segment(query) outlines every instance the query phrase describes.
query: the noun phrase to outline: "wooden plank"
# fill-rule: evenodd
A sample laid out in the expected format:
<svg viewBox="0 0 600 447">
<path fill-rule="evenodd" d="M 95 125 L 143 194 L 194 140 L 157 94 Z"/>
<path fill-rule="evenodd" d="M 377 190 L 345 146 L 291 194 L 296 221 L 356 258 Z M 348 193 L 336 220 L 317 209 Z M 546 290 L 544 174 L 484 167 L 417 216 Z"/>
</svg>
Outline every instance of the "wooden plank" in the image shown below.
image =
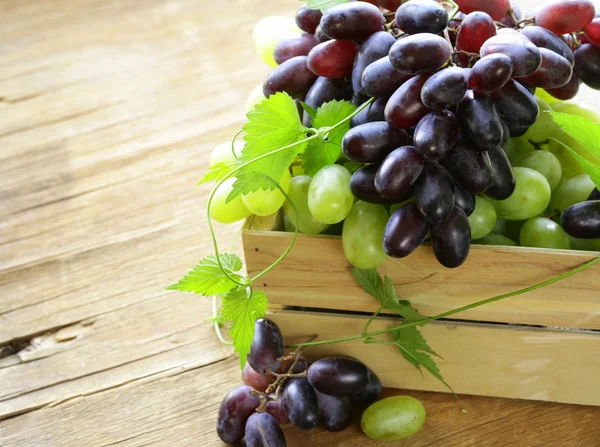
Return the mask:
<svg viewBox="0 0 600 447">
<path fill-rule="evenodd" d="M 600 374 L 600 333 L 594 332 L 552 330 L 466 323 L 436 322 L 422 328 L 422 332 L 432 348 L 445 360 L 437 360 L 444 377 L 457 393 L 571 403 L 600 406 L 600 389 L 597 385 L 597 378 Z M 352 356 L 362 360 L 379 375 L 384 386 L 431 391 L 448 392 L 444 385 L 424 371 L 424 376 L 402 357 L 395 345 L 364 344 L 361 339 L 344 343 L 312 347 L 307 353 L 309 358 L 336 355 Z M 301 343 L 311 335 L 318 334 L 321 341 L 361 334 L 368 317 L 296 311 L 272 311 L 272 318 L 281 327 L 288 344 Z M 397 319 L 383 318 L 376 320 L 371 329 L 375 331 L 390 327 Z"/>
<path fill-rule="evenodd" d="M 599 254 L 574 251 L 556 251 L 518 247 L 499 247 L 473 246 L 466 264 L 458 269 L 448 270 L 437 263 L 430 247 L 422 247 L 405 259 L 389 259 L 379 271 L 391 278 L 400 297 L 410 300 L 424 315 L 436 315 L 477 301 L 524 288 L 562 274 L 595 258 Z M 295 246 L 281 264 L 262 278 L 256 289 L 268 292 L 271 302 L 283 305 L 370 312 L 377 310 L 377 301 L 362 291 L 351 275 L 352 266 L 345 257 L 340 237 L 316 235 L 298 235 Z M 457 319 L 592 329 L 600 329 L 600 315 L 598 308 L 600 297 L 600 265 L 595 265 L 587 270 L 553 285 L 520 296 L 484 306 L 456 315 Z M 256 274 L 276 260 L 287 247 L 291 239 L 290 233 L 274 232 L 262 232 L 246 230 L 243 234 L 245 256 L 249 274 Z"/>
</svg>

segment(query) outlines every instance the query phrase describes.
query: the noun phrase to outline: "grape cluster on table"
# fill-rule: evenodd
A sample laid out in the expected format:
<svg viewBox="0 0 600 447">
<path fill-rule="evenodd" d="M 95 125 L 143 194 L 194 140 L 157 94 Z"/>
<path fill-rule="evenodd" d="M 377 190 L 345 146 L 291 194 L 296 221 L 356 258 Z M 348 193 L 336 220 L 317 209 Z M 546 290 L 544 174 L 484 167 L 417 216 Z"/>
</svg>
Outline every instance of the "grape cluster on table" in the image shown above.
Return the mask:
<svg viewBox="0 0 600 447">
<path fill-rule="evenodd" d="M 258 319 L 255 324 L 255 333 L 250 353 L 242 373 L 244 385 L 233 389 L 225 397 L 220 406 L 217 422 L 217 431 L 220 439 L 229 444 L 239 444 L 244 438 L 247 447 L 284 447 L 286 443 L 281 425 L 294 424 L 305 431 L 320 426 L 329 431 L 342 431 L 352 423 L 353 414 L 371 405 L 363 414 L 361 426 L 366 434 L 375 439 L 396 439 L 409 436 L 420 430 L 425 421 L 425 411 L 420 402 L 410 396 L 397 396 L 377 401 L 382 389 L 381 383 L 376 374 L 358 360 L 342 357 L 331 357 L 318 360 L 311 364 L 300 355 L 300 351 L 285 355 L 282 335 L 277 325 L 268 319 Z"/>
</svg>

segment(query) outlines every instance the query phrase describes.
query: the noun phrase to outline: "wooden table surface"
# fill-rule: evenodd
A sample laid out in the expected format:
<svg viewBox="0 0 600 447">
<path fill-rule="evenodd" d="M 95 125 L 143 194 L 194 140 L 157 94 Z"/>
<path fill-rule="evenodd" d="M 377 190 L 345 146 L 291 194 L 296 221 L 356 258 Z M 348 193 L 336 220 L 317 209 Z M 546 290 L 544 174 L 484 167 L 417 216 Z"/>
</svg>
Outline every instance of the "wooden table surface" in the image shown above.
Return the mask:
<svg viewBox="0 0 600 447">
<path fill-rule="evenodd" d="M 204 446 L 221 445 L 214 430 L 217 410 L 224 393 L 241 382 L 237 359 L 228 347 L 220 345 L 206 320 L 211 314 L 211 302 L 198 296 L 165 291 L 165 287 L 181 276 L 194 263 L 211 252 L 204 209 L 208 187 L 193 186 L 207 168 L 208 152 L 218 143 L 228 140 L 242 124 L 245 97 L 268 71 L 255 55 L 250 36 L 253 24 L 263 15 L 292 14 L 297 5 L 295 0 L 4 0 L 0 1 L 0 346 L 0 445 L 10 447 Z M 392 445 L 420 446 L 600 446 L 600 409 L 464 396 L 458 401 L 446 394 L 410 393 L 422 400 L 428 412 L 428 422 L 420 434 L 402 443 L 370 443 L 357 426 L 341 433 L 304 432 L 292 427 L 286 429 L 289 446 L 349 446 Z M 220 241 L 226 245 L 238 235 L 239 225 L 219 228 Z"/>
</svg>

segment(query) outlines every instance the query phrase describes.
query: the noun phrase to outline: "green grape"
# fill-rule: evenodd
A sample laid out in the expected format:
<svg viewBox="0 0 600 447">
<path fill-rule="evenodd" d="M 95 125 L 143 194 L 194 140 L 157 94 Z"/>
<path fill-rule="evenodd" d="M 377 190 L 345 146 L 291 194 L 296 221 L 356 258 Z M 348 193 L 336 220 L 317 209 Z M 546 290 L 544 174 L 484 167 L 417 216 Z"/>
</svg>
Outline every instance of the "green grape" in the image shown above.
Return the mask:
<svg viewBox="0 0 600 447">
<path fill-rule="evenodd" d="M 492 233 L 498 234 L 501 235 L 506 235 L 507 227 L 507 221 L 503 219 L 499 218 L 497 218 L 496 223 L 492 231 Z"/>
<path fill-rule="evenodd" d="M 385 228 L 389 219 L 389 214 L 383 206 L 369 203 L 361 201 L 357 201 L 343 223 L 342 239 L 343 247 L 347 258 L 354 266 L 364 269 L 374 269 L 382 265 L 385 261 L 387 257 L 383 249 L 382 242 Z"/>
<path fill-rule="evenodd" d="M 253 33 L 253 38 L 255 45 L 256 51 L 259 56 L 264 62 L 273 67 L 277 67 L 273 54 L 276 44 L 283 39 L 299 37 L 303 32 L 297 26 L 293 18 L 281 16 L 270 16 L 262 19 L 254 26 Z"/>
<path fill-rule="evenodd" d="M 504 151 L 511 162 L 511 163 L 518 158 L 535 150 L 535 149 L 528 141 L 521 137 L 522 138 L 510 138 L 503 148 Z"/>
<path fill-rule="evenodd" d="M 366 435 L 371 439 L 388 441 L 406 438 L 418 432 L 425 423 L 426 413 L 424 408 L 420 401 L 410 396 L 393 396 L 377 401 L 366 409 L 361 418 L 361 427 Z"/>
<path fill-rule="evenodd" d="M 563 177 L 571 178 L 586 172 L 570 153 L 564 147 L 564 146 L 555 140 L 550 140 L 548 148 L 550 152 L 558 158 L 562 167 Z M 560 135 L 562 140 L 570 138 L 565 133 L 560 130 L 555 134 L 555 138 Z M 574 146 L 569 146 L 574 149 Z M 574 144 L 578 146 L 578 143 Z"/>
<path fill-rule="evenodd" d="M 544 101 L 548 104 L 552 106 L 557 103 L 561 101 L 560 100 L 554 97 L 544 90 L 545 89 L 538 88 L 535 93 L 536 99 L 538 98 Z"/>
<path fill-rule="evenodd" d="M 518 246 L 518 244 L 511 239 L 505 236 L 498 234 L 490 233 L 483 238 L 473 241 L 474 244 L 483 245 L 509 246 Z"/>
<path fill-rule="evenodd" d="M 240 156 L 243 148 L 244 148 L 244 143 L 240 141 L 234 142 L 235 157 L 232 151 L 232 142 L 226 142 L 219 145 L 212 151 L 210 158 L 210 167 L 211 167 L 219 163 L 222 163 L 228 165 L 234 164 Z"/>
<path fill-rule="evenodd" d="M 546 209 L 550 201 L 551 195 L 551 190 L 547 180 L 543 175 L 532 169 L 520 167 L 513 168 L 516 181 L 516 187 L 514 192 L 508 199 L 500 201 L 489 199 L 496 209 L 498 216 L 504 219 L 514 221 L 529 219 L 538 215 Z"/>
<path fill-rule="evenodd" d="M 571 249 L 575 250 L 588 251 L 600 251 L 600 239 L 584 239 L 576 238 L 569 236 L 570 245 Z"/>
<path fill-rule="evenodd" d="M 347 169 L 339 165 L 329 165 L 324 167 L 316 173 L 310 185 L 308 196 L 308 202 L 309 210 L 316 219 L 322 223 L 333 224 L 340 222 L 349 214 L 354 202 L 354 197 L 350 189 L 350 182 L 351 174 Z"/>
<path fill-rule="evenodd" d="M 514 167 L 524 167 L 532 169 L 540 173 L 546 177 L 552 191 L 558 186 L 562 177 L 562 169 L 560 161 L 552 152 L 537 150 L 520 157 L 512 163 Z"/>
<path fill-rule="evenodd" d="M 561 249 L 570 249 L 569 237 L 559 224 L 550 219 L 542 217 L 535 217 L 526 222 L 521 229 L 520 236 L 520 245 L 528 247 L 548 248 Z"/>
<path fill-rule="evenodd" d="M 255 87 L 251 92 L 247 98 L 245 104 L 245 109 L 246 113 L 247 113 L 255 109 L 256 105 L 260 104 L 264 100 L 266 99 L 263 92 L 263 84 L 261 83 Z"/>
<path fill-rule="evenodd" d="M 487 198 L 476 196 L 476 206 L 472 214 L 468 218 L 471 229 L 472 240 L 479 239 L 490 233 L 495 227 L 497 219 L 497 214 L 495 209 L 491 202 Z"/>
<path fill-rule="evenodd" d="M 260 190 L 243 195 L 242 198 L 244 204 L 251 213 L 260 216 L 269 216 L 277 212 L 282 206 L 285 201 L 285 197 L 280 190 L 277 188 L 272 190 Z M 282 189 L 287 193 L 289 190 L 291 178 L 289 171 L 286 170 L 283 175 L 279 183 Z"/>
<path fill-rule="evenodd" d="M 577 116 L 588 119 L 590 121 L 596 124 L 600 124 L 600 113 L 596 110 L 577 104 L 573 102 L 559 102 L 552 106 L 553 110 L 557 112 L 564 113 Z"/>
<path fill-rule="evenodd" d="M 552 136 L 557 131 L 558 127 L 552 118 L 550 112 L 554 110 L 550 105 L 540 98 L 536 98 L 539 108 L 539 115 L 536 121 L 527 131 L 523 136 L 524 139 L 536 142 L 540 142 L 545 140 Z"/>
<path fill-rule="evenodd" d="M 573 205 L 587 200 L 589 196 L 595 187 L 595 186 L 588 174 L 581 174 L 567 180 L 556 188 L 552 195 L 552 199 L 550 205 L 551 210 L 563 212 L 568 208 Z"/>
<path fill-rule="evenodd" d="M 211 202 L 210 215 L 213 219 L 221 223 L 232 223 L 243 219 L 247 217 L 251 214 L 244 204 L 241 196 L 237 197 L 228 203 L 226 203 L 226 200 L 233 188 L 233 184 L 236 180 L 234 177 L 224 182 L 216 191 Z"/>
<path fill-rule="evenodd" d="M 299 223 L 299 232 L 309 234 L 316 234 L 321 233 L 327 229 L 329 225 L 320 222 L 313 217 L 308 208 L 308 193 L 311 181 L 311 177 L 302 175 L 292 178 L 289 189 L 287 194 L 296 207 L 298 213 L 298 217 L 291 203 L 287 201 L 283 204 L 284 212 L 289 219 L 291 224 Z"/>
</svg>

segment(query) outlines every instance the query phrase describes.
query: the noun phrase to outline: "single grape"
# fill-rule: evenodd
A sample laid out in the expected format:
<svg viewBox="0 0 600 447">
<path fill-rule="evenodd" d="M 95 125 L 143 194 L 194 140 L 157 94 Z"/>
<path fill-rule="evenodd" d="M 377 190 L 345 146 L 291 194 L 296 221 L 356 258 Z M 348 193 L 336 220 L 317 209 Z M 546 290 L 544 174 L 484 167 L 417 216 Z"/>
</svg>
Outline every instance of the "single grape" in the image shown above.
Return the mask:
<svg viewBox="0 0 600 447">
<path fill-rule="evenodd" d="M 481 58 L 496 53 L 504 54 L 510 57 L 513 64 L 513 77 L 517 78 L 530 76 L 536 72 L 540 67 L 542 63 L 542 56 L 540 50 L 526 37 L 517 33 L 503 33 L 490 38 L 482 46 L 480 52 Z"/>
<path fill-rule="evenodd" d="M 411 34 L 426 33 L 437 34 L 442 32 L 448 25 L 448 14 L 442 5 L 432 0 L 413 0 L 404 4 L 398 8 L 395 16 L 397 27 L 406 33 Z"/>
<path fill-rule="evenodd" d="M 500 20 L 505 17 L 511 5 L 510 0 L 457 0 L 456 2 L 463 13 L 471 13 L 475 11 L 482 11 L 490 15 L 493 20 Z"/>
<path fill-rule="evenodd" d="M 475 54 L 479 53 L 481 48 L 486 41 L 497 34 L 496 27 L 492 17 L 486 13 L 476 10 L 472 10 L 463 20 L 457 35 L 456 42 L 456 50 Z M 468 66 L 469 60 L 469 56 L 462 54 L 458 54 L 457 57 L 459 62 L 464 66 Z"/>
<path fill-rule="evenodd" d="M 572 66 L 574 62 L 574 54 L 570 47 L 558 36 L 552 32 L 540 26 L 526 26 L 521 31 L 522 35 L 526 36 L 530 41 L 540 48 L 545 48 L 552 51 L 568 60 Z"/>
<path fill-rule="evenodd" d="M 520 232 L 520 242 L 521 246 L 542 248 L 569 249 L 570 245 L 569 239 L 567 233 L 555 222 L 547 218 L 539 217 L 535 217 L 525 222 Z"/>
<path fill-rule="evenodd" d="M 571 79 L 565 86 L 554 89 L 548 89 L 548 94 L 555 99 L 567 101 L 575 97 L 579 91 L 581 81 L 576 73 L 577 72 L 573 72 Z"/>
<path fill-rule="evenodd" d="M 423 86 L 430 75 L 422 74 L 412 78 L 401 85 L 388 101 L 385 110 L 385 117 L 387 122 L 394 127 L 401 129 L 406 129 L 416 125 L 426 115 L 431 111 L 421 102 L 421 93 Z"/>
<path fill-rule="evenodd" d="M 351 396 L 352 403 L 356 405 L 368 405 L 376 401 L 381 393 L 382 389 L 382 385 L 380 380 L 378 376 L 373 371 L 369 369 L 369 381 L 367 385 L 364 390 L 357 394 Z"/>
<path fill-rule="evenodd" d="M 385 261 L 387 257 L 382 247 L 382 241 L 386 225 L 389 219 L 388 211 L 381 205 L 372 204 L 365 202 L 357 201 L 354 205 L 350 213 L 345 220 L 342 235 L 342 241 L 344 252 L 348 260 L 356 267 L 364 269 L 373 269 L 381 266 Z"/>
<path fill-rule="evenodd" d="M 215 147 L 211 154 L 209 166 L 211 167 L 216 165 L 220 163 L 227 165 L 235 164 L 237 160 L 241 155 L 242 150 L 244 147 L 244 143 L 240 141 L 236 141 L 233 145 L 233 151 L 231 142 L 225 142 Z"/>
<path fill-rule="evenodd" d="M 533 169 L 545 176 L 553 192 L 559 184 L 562 177 L 562 168 L 560 162 L 556 156 L 550 152 L 546 151 L 535 151 L 518 158 L 512 165 L 516 167 L 524 167 Z"/>
<path fill-rule="evenodd" d="M 468 191 L 456 184 L 454 185 L 455 193 L 455 205 L 463 210 L 467 216 L 471 215 L 475 209 L 476 205 L 476 196 Z"/>
<path fill-rule="evenodd" d="M 342 78 L 351 76 L 355 59 L 359 49 L 359 45 L 352 41 L 340 40 L 331 40 L 317 45 L 309 52 L 307 63 L 309 69 L 314 73 L 319 76 L 330 78 Z"/>
<path fill-rule="evenodd" d="M 471 237 L 473 240 L 480 239 L 492 232 L 495 226 L 497 218 L 496 210 L 489 200 L 483 197 L 476 196 L 476 205 L 475 209 L 468 219 L 471 230 Z"/>
<path fill-rule="evenodd" d="M 250 416 L 246 423 L 245 434 L 245 439 L 247 447 L 284 447 L 287 445 L 283 431 L 275 419 L 269 413 L 255 413 Z"/>
<path fill-rule="evenodd" d="M 251 214 L 244 204 L 241 196 L 237 197 L 228 203 L 225 201 L 233 189 L 233 185 L 237 179 L 231 178 L 224 182 L 215 192 L 210 208 L 210 216 L 219 223 L 232 223 L 246 218 Z"/>
<path fill-rule="evenodd" d="M 571 79 L 573 73 L 573 69 L 571 63 L 567 59 L 548 49 L 544 48 L 539 48 L 542 55 L 542 63 L 537 72 L 530 76 L 523 78 L 523 80 L 533 86 L 548 89 L 553 89 L 565 86 Z"/>
<path fill-rule="evenodd" d="M 371 122 L 380 121 L 385 121 L 385 108 L 387 104 L 388 98 L 378 98 L 372 103 L 353 117 L 350 122 L 350 127 L 352 128 L 364 124 Z"/>
<path fill-rule="evenodd" d="M 506 154 L 511 162 L 514 163 L 517 159 L 534 151 L 536 149 L 523 137 L 518 138 L 512 138 L 504 145 L 503 149 Z"/>
<path fill-rule="evenodd" d="M 376 204 L 394 204 L 402 201 L 413 195 L 412 187 L 403 196 L 396 198 L 383 198 L 378 192 L 375 186 L 375 180 L 376 174 L 380 166 L 376 164 L 370 164 L 359 169 L 352 174 L 350 185 L 351 191 L 356 198 L 365 202 Z"/>
<path fill-rule="evenodd" d="M 395 396 L 383 399 L 371 405 L 363 414 L 361 420 L 361 427 L 365 434 L 371 439 L 388 441 L 406 438 L 416 433 L 421 429 L 425 422 L 426 416 L 425 410 L 420 402 L 412 397 L 408 396 Z"/>
<path fill-rule="evenodd" d="M 515 182 L 516 182 L 510 161 L 501 147 L 496 147 L 489 150 L 488 153 L 490 159 L 492 171 L 492 183 L 486 191 L 486 195 L 491 198 L 497 200 L 504 200 L 509 198 L 515 190 Z"/>
<path fill-rule="evenodd" d="M 535 11 L 535 23 L 540 26 L 549 30 L 558 35 L 580 31 L 584 28 L 594 19 L 595 11 L 594 5 L 591 0 L 553 0 L 547 2 Z"/>
<path fill-rule="evenodd" d="M 320 26 L 325 34 L 333 39 L 356 40 L 363 40 L 375 33 L 384 29 L 384 18 L 379 8 L 364 2 L 352 2 L 338 5 L 331 8 L 323 15 Z"/>
<path fill-rule="evenodd" d="M 557 211 L 564 212 L 565 210 L 573 205 L 586 201 L 595 187 L 593 182 L 588 174 L 581 174 L 567 180 L 556 188 L 553 193 L 550 208 Z"/>
<path fill-rule="evenodd" d="M 431 227 L 432 248 L 437 259 L 445 268 L 456 268 L 462 265 L 466 260 L 470 251 L 471 241 L 471 231 L 468 218 L 462 209 L 455 207 L 448 218 L 444 223 L 436 224 Z"/>
<path fill-rule="evenodd" d="M 392 127 L 384 121 L 364 124 L 350 129 L 345 135 L 342 142 L 342 150 L 344 154 L 349 160 L 366 163 L 377 163 L 382 161 L 395 149 L 408 143 L 408 134 L 403 130 L 399 130 Z"/>
<path fill-rule="evenodd" d="M 490 159 L 488 154 L 475 149 L 473 144 L 469 140 L 461 139 L 457 143 L 454 149 L 445 157 L 440 162 L 450 173 L 456 182 L 472 194 L 480 194 L 486 191 L 492 183 L 492 175 Z"/>
<path fill-rule="evenodd" d="M 522 136 L 537 119 L 539 115 L 539 110 L 537 102 L 534 96 L 523 86 L 511 79 L 501 90 L 492 93 L 491 95 L 495 102 L 496 108 L 503 120 L 507 125 L 509 129 L 511 138 Z"/>
<path fill-rule="evenodd" d="M 307 33 L 311 33 L 314 34 L 322 18 L 322 14 L 320 10 L 316 9 L 312 9 L 305 7 L 301 7 L 296 14 L 295 20 L 296 24 L 299 28 Z"/>
<path fill-rule="evenodd" d="M 251 394 L 252 387 L 248 386 L 239 386 L 230 391 L 225 397 L 221 404 L 218 415 L 217 424 L 217 434 L 224 443 L 233 444 L 240 442 L 245 434 L 245 426 L 248 419 L 255 411 L 260 404 L 260 398 Z"/>
<path fill-rule="evenodd" d="M 343 221 L 351 210 L 354 200 L 353 195 L 350 189 L 350 172 L 345 168 L 339 165 L 328 165 L 317 172 L 313 178 L 310 185 L 308 195 L 308 206 L 311 213 L 318 221 L 328 224 L 334 224 Z"/>
<path fill-rule="evenodd" d="M 257 373 L 250 365 L 247 361 L 242 371 L 242 379 L 244 383 L 249 386 L 258 391 L 264 392 L 270 384 L 274 381 L 274 377 Z"/>
<path fill-rule="evenodd" d="M 252 35 L 257 53 L 264 62 L 273 67 L 278 65 L 274 58 L 273 52 L 276 45 L 281 39 L 294 38 L 299 36 L 303 33 L 296 25 L 295 20 L 288 17 L 278 16 L 264 17 L 254 26 Z"/>
<path fill-rule="evenodd" d="M 389 50 L 395 41 L 394 37 L 389 33 L 384 31 L 379 31 L 372 35 L 361 44 L 358 54 L 354 63 L 352 74 L 352 87 L 356 93 L 364 93 L 362 81 L 364 70 L 374 62 L 382 58 L 387 57 Z M 394 92 L 391 90 L 390 95 Z"/>
<path fill-rule="evenodd" d="M 283 337 L 279 328 L 272 320 L 261 318 L 255 321 L 255 330 L 250 352 L 247 358 L 248 362 L 254 370 L 260 374 L 266 374 L 267 370 L 277 371 L 281 363 L 278 359 L 283 356 L 284 352 Z"/>
<path fill-rule="evenodd" d="M 505 236 L 499 234 L 491 233 L 480 239 L 473 241 L 473 244 L 482 245 L 505 246 L 518 246 L 518 244 L 512 240 Z"/>
<path fill-rule="evenodd" d="M 288 192 L 288 196 L 295 206 L 296 210 L 289 201 L 286 201 L 283 206 L 286 215 L 294 226 L 299 222 L 298 229 L 301 233 L 310 234 L 317 234 L 321 233 L 327 229 L 329 225 L 320 222 L 313 217 L 309 210 L 308 203 L 308 196 L 311 180 L 309 176 L 303 175 L 292 178 Z"/>
<path fill-rule="evenodd" d="M 595 18 L 590 24 L 586 26 L 584 30 L 585 36 L 587 38 L 588 42 L 597 47 L 600 47 L 600 18 Z"/>
<path fill-rule="evenodd" d="M 341 431 L 345 429 L 351 424 L 352 412 L 352 407 L 350 399 L 347 397 L 333 396 L 316 391 L 319 407 L 319 419 L 318 424 L 327 430 L 333 432 Z"/>
<path fill-rule="evenodd" d="M 319 414 L 319 409 L 317 396 L 314 389 L 306 378 L 295 378 L 286 387 L 283 393 L 283 403 L 290 421 L 302 429 L 309 430 L 313 428 L 317 425 Z"/>
<path fill-rule="evenodd" d="M 266 98 L 263 92 L 263 83 L 261 83 L 255 87 L 248 96 L 245 103 L 245 112 L 247 113 L 255 109 L 256 106 L 264 101 Z"/>
<path fill-rule="evenodd" d="M 421 174 L 424 164 L 424 158 L 411 146 L 404 146 L 395 150 L 388 155 L 380 166 L 375 178 L 375 187 L 378 193 L 383 197 L 396 199 L 405 198 L 410 188 L 417 180 Z"/>
<path fill-rule="evenodd" d="M 414 145 L 418 152 L 429 161 L 436 161 L 446 155 L 455 146 L 459 136 L 459 124 L 455 115 L 448 110 L 431 112 L 420 121 L 415 130 L 414 135 Z"/>
<path fill-rule="evenodd" d="M 281 207 L 285 201 L 285 197 L 280 190 L 278 188 L 271 190 L 259 190 L 242 196 L 243 203 L 250 213 L 260 216 L 269 216 L 277 212 Z M 289 190 L 291 177 L 289 171 L 286 170 L 279 182 L 280 187 L 287 193 Z"/>
<path fill-rule="evenodd" d="M 475 63 L 469 77 L 468 84 L 469 88 L 478 92 L 487 93 L 501 89 L 510 79 L 512 75 L 513 68 L 511 59 L 505 55 L 500 53 L 487 55 Z"/>
<path fill-rule="evenodd" d="M 481 150 L 488 150 L 501 144 L 503 137 L 503 131 L 500 117 L 492 100 L 488 95 L 472 91 L 468 91 L 464 97 L 459 103 L 457 109 L 457 115 L 461 123 L 463 129 L 477 148 Z"/>
<path fill-rule="evenodd" d="M 277 63 L 280 64 L 296 56 L 307 56 L 312 48 L 316 46 L 318 42 L 315 39 L 314 35 L 305 33 L 299 37 L 284 39 L 278 42 L 274 49 L 274 58 Z"/>
<path fill-rule="evenodd" d="M 400 86 L 413 77 L 413 75 L 400 72 L 393 67 L 388 56 L 386 56 L 368 65 L 363 72 L 361 83 L 363 91 L 370 96 L 378 98 L 391 96 Z"/>
<path fill-rule="evenodd" d="M 280 65 L 267 77 L 263 86 L 263 92 L 266 98 L 277 92 L 285 92 L 294 98 L 305 96 L 318 77 L 308 69 L 307 62 L 307 56 L 297 56 L 287 61 Z"/>
<path fill-rule="evenodd" d="M 426 163 L 423 168 L 422 172 L 415 184 L 415 197 L 417 206 L 425 218 L 429 223 L 436 224 L 445 222 L 449 217 L 455 205 L 454 183 L 448 171 L 441 165 L 434 163 Z"/>
<path fill-rule="evenodd" d="M 391 216 L 385 230 L 383 244 L 384 249 L 388 256 L 399 258 L 404 258 L 416 250 L 425 239 L 430 229 L 430 226 L 421 214 L 414 202 L 409 202 L 394 212 Z"/>
<path fill-rule="evenodd" d="M 359 393 L 365 389 L 369 381 L 369 370 L 364 364 L 357 360 L 351 358 L 339 357 L 331 357 L 318 360 L 311 365 L 308 370 L 308 379 L 310 383 L 317 391 L 324 392 L 333 396 L 349 396 Z"/>
<path fill-rule="evenodd" d="M 550 202 L 551 192 L 548 182 L 544 176 L 536 171 L 528 168 L 518 167 L 513 169 L 516 182 L 516 188 L 512 195 L 506 200 L 490 200 L 496 209 L 498 216 L 504 219 L 513 221 L 518 220 L 525 220 L 537 216 L 545 210 Z"/>
<path fill-rule="evenodd" d="M 467 71 L 459 67 L 451 67 L 442 70 L 436 73 L 427 80 L 423 86 L 421 93 L 421 99 L 424 105 L 431 109 L 437 110 L 441 110 L 449 108 L 457 104 L 463 97 L 467 90 Z"/>
<path fill-rule="evenodd" d="M 270 414 L 280 425 L 286 425 L 291 423 L 286 411 L 283 401 L 282 396 L 276 400 L 272 400 L 268 402 L 265 407 L 266 412 Z M 274 392 L 269 395 L 272 399 L 275 399 L 276 395 Z"/>
<path fill-rule="evenodd" d="M 590 44 L 585 44 L 575 51 L 575 70 L 580 80 L 590 87 L 597 90 L 600 89 L 600 48 L 594 46 Z"/>
<path fill-rule="evenodd" d="M 319 77 L 312 86 L 308 92 L 304 101 L 309 106 L 316 110 L 324 104 L 334 100 L 350 100 L 353 94 L 351 85 L 346 79 L 340 79 Z M 304 111 L 304 121 L 305 125 L 310 125 L 310 117 Z"/>
<path fill-rule="evenodd" d="M 443 66 L 451 56 L 452 48 L 448 42 L 442 37 L 433 34 L 422 33 L 415 34 L 399 40 L 392 46 L 389 53 L 389 57 L 392 64 L 398 71 L 409 74 L 418 74 L 418 73 L 435 71 Z"/>
</svg>

